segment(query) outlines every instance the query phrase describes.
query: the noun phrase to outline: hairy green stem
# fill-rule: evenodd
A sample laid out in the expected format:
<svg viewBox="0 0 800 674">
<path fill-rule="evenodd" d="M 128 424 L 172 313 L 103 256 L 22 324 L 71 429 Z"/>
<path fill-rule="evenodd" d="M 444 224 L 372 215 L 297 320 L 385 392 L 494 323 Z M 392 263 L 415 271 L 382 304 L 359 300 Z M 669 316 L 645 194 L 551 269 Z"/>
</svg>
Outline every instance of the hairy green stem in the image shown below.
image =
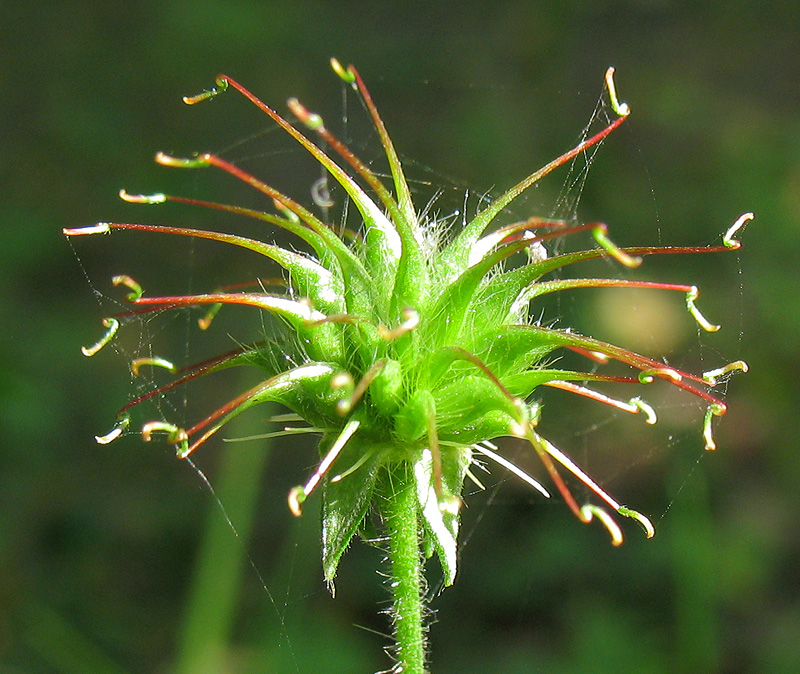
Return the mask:
<svg viewBox="0 0 800 674">
<path fill-rule="evenodd" d="M 420 527 L 417 499 L 412 469 L 404 463 L 399 469 L 393 472 L 383 511 L 389 538 L 389 557 L 391 564 L 390 586 L 394 599 L 393 612 L 397 662 L 395 671 L 405 674 L 424 674 L 425 642 L 423 631 L 422 568 L 420 548 Z"/>
</svg>

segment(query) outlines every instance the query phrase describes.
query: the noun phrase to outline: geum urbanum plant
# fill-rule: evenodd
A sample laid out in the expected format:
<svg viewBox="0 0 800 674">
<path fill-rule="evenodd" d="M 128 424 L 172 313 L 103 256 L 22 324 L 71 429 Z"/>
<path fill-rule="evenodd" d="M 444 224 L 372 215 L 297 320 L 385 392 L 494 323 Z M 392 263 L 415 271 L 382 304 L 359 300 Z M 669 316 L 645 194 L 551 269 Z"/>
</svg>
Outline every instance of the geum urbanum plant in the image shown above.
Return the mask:
<svg viewBox="0 0 800 674">
<path fill-rule="evenodd" d="M 188 429 L 164 419 L 146 422 L 140 432 L 146 441 L 161 432 L 184 459 L 241 412 L 265 402 L 281 403 L 320 434 L 320 463 L 305 484 L 289 490 L 290 512 L 300 516 L 303 503 L 318 487 L 322 492 L 322 559 L 325 579 L 332 585 L 343 552 L 374 510 L 383 528 L 391 570 L 397 672 L 423 672 L 425 652 L 422 564 L 436 552 L 447 586 L 455 581 L 461 492 L 476 456 L 488 456 L 547 496 L 547 489 L 500 454 L 491 440 L 507 435 L 527 440 L 570 509 L 581 522 L 602 521 L 616 546 L 623 538 L 613 514 L 635 519 L 651 537 L 655 529 L 644 515 L 619 503 L 538 431 L 542 408 L 532 397 L 540 386 L 559 388 L 656 421 L 655 411 L 638 396 L 619 401 L 590 387 L 610 382 L 637 385 L 664 379 L 707 402 L 703 433 L 706 449 L 715 449 L 711 419 L 726 412 L 725 403 L 707 390 L 733 370 L 747 370 L 741 360 L 700 375 L 680 371 L 657 360 L 569 330 L 546 327 L 535 320 L 537 299 L 546 294 L 576 288 L 648 288 L 683 292 L 689 312 L 704 330 L 717 331 L 696 309 L 696 286 L 603 278 L 542 278 L 583 261 L 610 256 L 626 267 L 636 267 L 646 255 L 713 252 L 739 248 L 733 236 L 753 214 L 743 214 L 723 236 L 721 246 L 618 248 L 609 240 L 605 224 L 577 224 L 537 218 L 496 227 L 495 222 L 507 206 L 542 177 L 604 139 L 629 116 L 628 106 L 617 101 L 611 67 L 606 74 L 607 95 L 615 117 L 607 126 L 491 201 L 456 233 L 446 232 L 442 222 L 418 214 L 397 154 L 368 91 L 356 69 L 331 60 L 334 71 L 358 92 L 372 119 L 388 161 L 393 190 L 328 129 L 321 118 L 291 98 L 287 104 L 294 117 L 321 141 L 318 145 L 233 79 L 219 75 L 216 88 L 183 100 L 192 105 L 232 87 L 249 99 L 316 159 L 347 194 L 363 222 L 359 232 L 337 232 L 300 203 L 219 156 L 205 153 L 186 159 L 157 154 L 158 164 L 186 168 L 216 167 L 263 193 L 276 209 L 270 212 L 161 194 L 135 196 L 122 191 L 122 199 L 137 203 L 181 202 L 250 217 L 287 230 L 314 252 L 303 253 L 229 233 L 146 224 L 110 223 L 63 231 L 70 236 L 128 230 L 203 238 L 249 249 L 277 263 L 286 272 L 283 292 L 213 292 L 188 296 L 147 297 L 130 276 L 115 276 L 113 284 L 128 286 L 134 310 L 102 320 L 108 332 L 84 353 L 89 357 L 112 340 L 120 324 L 148 311 L 212 305 L 200 324 L 202 328 L 223 304 L 251 305 L 280 318 L 288 338 L 249 345 L 183 370 L 179 378 L 130 402 L 121 411 L 115 429 L 96 440 L 104 444 L 125 433 L 134 405 L 204 375 L 235 366 L 260 368 L 264 381 L 232 399 Z M 559 350 L 571 350 L 602 364 L 612 360 L 630 366 L 632 373 L 622 376 L 554 367 Z M 542 241 L 589 231 L 599 247 L 547 257 Z M 597 500 L 579 505 L 559 471 L 588 488 Z M 137 358 L 132 364 L 134 373 L 146 365 L 178 370 L 164 358 Z M 513 266 L 509 260 L 518 253 L 527 253 L 524 264 Z M 322 146 L 339 155 L 340 164 Z"/>
</svg>

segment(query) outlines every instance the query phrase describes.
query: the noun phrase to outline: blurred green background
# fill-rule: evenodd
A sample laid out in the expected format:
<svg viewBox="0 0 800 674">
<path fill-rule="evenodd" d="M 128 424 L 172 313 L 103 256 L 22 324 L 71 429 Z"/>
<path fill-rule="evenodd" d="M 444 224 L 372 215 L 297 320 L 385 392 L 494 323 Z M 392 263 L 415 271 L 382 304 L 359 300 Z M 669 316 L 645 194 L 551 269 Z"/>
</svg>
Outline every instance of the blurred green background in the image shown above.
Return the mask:
<svg viewBox="0 0 800 674">
<path fill-rule="evenodd" d="M 601 147 L 583 187 L 576 216 L 607 221 L 619 245 L 711 245 L 742 211 L 755 211 L 738 253 L 645 261 L 643 277 L 698 284 L 703 290 L 700 308 L 724 330 L 699 337 L 675 297 L 624 299 L 584 290 L 556 307 L 564 324 L 667 357 L 677 366 L 701 371 L 742 357 L 752 372 L 732 379 L 726 399 L 732 410 L 717 426 L 718 452 L 703 453 L 696 402 L 665 397 L 666 420 L 652 429 L 561 396 L 548 399 L 543 427 L 623 501 L 654 516 L 659 534 L 648 542 L 630 525 L 626 546 L 613 550 L 599 527 L 581 527 L 557 498 L 549 503 L 494 470 L 489 491 L 468 496 L 461 567 L 456 585 L 432 599 L 432 672 L 794 673 L 800 670 L 800 528 L 796 502 L 800 473 L 796 433 L 799 328 L 797 266 L 800 241 L 800 4 L 790 3 L 629 1 L 472 3 L 280 2 L 189 0 L 36 3 L 10 0 L 0 5 L 0 172 L 0 368 L 0 673 L 18 674 L 371 672 L 391 665 L 380 649 L 388 643 L 380 552 L 357 543 L 343 563 L 334 599 L 322 583 L 314 503 L 299 521 L 285 510 L 285 491 L 305 477 L 315 457 L 307 442 L 209 444 L 198 458 L 239 534 L 234 535 L 202 480 L 165 445 L 128 436 L 107 447 L 93 443 L 141 384 L 127 376 L 126 355 L 149 346 L 185 364 L 230 347 L 230 336 L 247 341 L 261 328 L 251 312 L 230 313 L 211 334 L 199 334 L 182 315 L 131 327 L 112 348 L 87 361 L 78 349 L 100 336 L 100 321 L 123 295 L 108 282 L 114 273 L 130 273 L 154 294 L 208 289 L 263 274 L 250 257 L 196 244 L 124 234 L 66 241 L 60 230 L 110 219 L 236 228 L 233 220 L 194 210 L 124 205 L 116 191 L 174 193 L 257 205 L 258 199 L 220 174 L 183 172 L 154 166 L 153 153 L 220 150 L 291 194 L 306 195 L 318 171 L 256 112 L 234 93 L 192 109 L 179 102 L 227 72 L 279 109 L 294 94 L 341 129 L 342 89 L 326 65 L 331 55 L 359 66 L 425 202 L 441 186 L 440 212 L 458 209 L 464 189 L 498 192 L 570 146 L 591 117 L 607 65 L 616 65 L 619 93 L 633 108 L 633 117 Z M 244 388 L 244 378 L 222 376 L 161 403 L 195 420 Z M 565 169 L 513 207 L 517 218 L 554 213 Z M 347 132 L 357 150 L 374 160 L 379 149 L 351 97 Z M 264 411 L 242 421 L 235 434 L 262 431 Z M 534 461 L 512 443 L 508 453 L 533 470 Z M 438 590 L 437 568 L 430 565 L 430 592 Z"/>
</svg>

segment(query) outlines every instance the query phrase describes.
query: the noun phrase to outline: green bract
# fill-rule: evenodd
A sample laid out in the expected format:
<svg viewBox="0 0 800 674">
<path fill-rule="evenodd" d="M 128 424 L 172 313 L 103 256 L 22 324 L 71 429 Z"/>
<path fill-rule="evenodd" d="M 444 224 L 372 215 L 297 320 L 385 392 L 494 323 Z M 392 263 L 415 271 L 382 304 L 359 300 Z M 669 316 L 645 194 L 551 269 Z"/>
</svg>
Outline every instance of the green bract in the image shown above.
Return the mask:
<svg viewBox="0 0 800 674">
<path fill-rule="evenodd" d="M 498 454 L 491 440 L 505 435 L 527 438 L 571 509 L 585 523 L 598 516 L 619 544 L 623 535 L 606 509 L 637 520 L 651 536 L 653 529 L 646 517 L 617 503 L 564 454 L 537 432 L 540 409 L 530 400 L 538 386 L 558 387 L 655 420 L 654 410 L 639 398 L 618 401 L 587 387 L 588 382 L 648 383 L 657 378 L 668 380 L 708 401 L 705 442 L 712 449 L 711 417 L 725 412 L 725 405 L 705 390 L 720 376 L 747 366 L 740 362 L 700 376 L 678 371 L 658 361 L 570 331 L 546 328 L 536 323 L 536 298 L 546 293 L 581 287 L 645 287 L 684 292 L 689 311 L 705 329 L 716 330 L 696 309 L 697 290 L 694 286 L 608 279 L 539 280 L 549 273 L 591 258 L 610 256 L 631 267 L 647 254 L 718 251 L 739 246 L 732 236 L 752 215 L 741 216 L 717 248 L 618 248 L 607 238 L 605 224 L 573 225 L 557 221 L 534 219 L 499 227 L 494 222 L 505 207 L 541 177 L 601 140 L 625 120 L 629 108 L 617 101 L 610 68 L 605 81 L 615 118 L 607 127 L 499 196 L 454 235 L 442 231 L 441 224 L 418 216 L 397 155 L 368 92 L 356 70 L 333 63 L 335 71 L 362 96 L 383 145 L 391 173 L 391 189 L 328 130 L 322 119 L 291 99 L 290 112 L 340 158 L 341 165 L 315 143 L 232 79 L 220 75 L 217 89 L 185 100 L 193 104 L 232 86 L 260 108 L 319 161 L 355 204 L 363 224 L 357 235 L 342 237 L 304 206 L 216 155 L 202 154 L 188 160 L 158 155 L 159 164 L 188 168 L 215 167 L 237 177 L 268 197 L 274 213 L 165 195 L 134 196 L 121 192 L 125 200 L 144 203 L 185 202 L 256 218 L 295 234 L 313 254 L 300 253 L 233 234 L 164 226 L 110 223 L 65 232 L 68 236 L 125 229 L 200 237 L 249 249 L 276 262 L 286 273 L 286 290 L 281 292 L 213 292 L 192 296 L 147 297 L 129 276 L 113 280 L 132 289 L 128 299 L 138 307 L 163 308 L 212 305 L 204 326 L 221 304 L 248 304 L 280 317 L 293 335 L 285 343 L 269 342 L 249 346 L 190 369 L 176 381 L 124 407 L 117 428 L 97 440 L 106 443 L 124 432 L 130 407 L 175 385 L 232 366 L 260 367 L 265 379 L 186 430 L 167 420 L 148 422 L 141 431 L 146 439 L 163 432 L 184 458 L 241 412 L 266 401 L 283 404 L 321 433 L 320 464 L 307 483 L 290 490 L 289 507 L 299 516 L 303 502 L 319 485 L 323 500 L 323 564 L 326 580 L 332 581 L 343 553 L 373 507 L 384 515 L 383 504 L 395 496 L 397 475 L 409 480 L 422 533 L 421 548 L 429 555 L 436 551 L 448 585 L 455 577 L 460 494 L 475 453 L 495 459 L 547 495 L 544 488 Z M 551 368 L 554 352 L 568 348 L 601 361 L 616 360 L 631 366 L 633 375 L 619 376 Z M 542 241 L 581 231 L 592 232 L 599 248 L 547 258 Z M 559 473 L 559 466 L 589 488 L 605 506 L 577 504 Z M 91 356 L 113 337 L 126 315 L 106 318 L 107 336 L 84 352 Z M 134 369 L 147 364 L 176 369 L 161 358 L 136 360 Z M 523 266 L 512 266 L 508 260 L 519 252 L 528 253 Z"/>
</svg>

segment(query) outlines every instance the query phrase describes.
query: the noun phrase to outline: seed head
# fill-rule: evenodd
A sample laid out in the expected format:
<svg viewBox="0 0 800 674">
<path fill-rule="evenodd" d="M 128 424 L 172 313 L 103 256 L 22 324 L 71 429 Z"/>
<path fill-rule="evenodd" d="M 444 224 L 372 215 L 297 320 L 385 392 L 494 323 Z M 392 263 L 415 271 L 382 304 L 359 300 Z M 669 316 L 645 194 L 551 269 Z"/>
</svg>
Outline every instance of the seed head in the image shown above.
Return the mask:
<svg viewBox="0 0 800 674">
<path fill-rule="evenodd" d="M 655 531 L 646 516 L 619 503 L 537 430 L 542 410 L 533 397 L 539 386 L 555 387 L 642 416 L 648 424 L 656 423 L 656 411 L 638 395 L 621 401 L 595 389 L 611 382 L 643 387 L 661 378 L 708 403 L 703 432 L 706 447 L 713 450 L 712 417 L 724 414 L 726 405 L 708 390 L 725 374 L 748 367 L 741 360 L 698 376 L 665 366 L 662 362 L 567 329 L 545 327 L 536 322 L 538 299 L 545 294 L 580 288 L 646 288 L 684 292 L 689 313 L 703 330 L 717 331 L 695 305 L 700 291 L 692 285 L 599 278 L 546 278 L 550 274 L 586 260 L 609 256 L 625 267 L 639 266 L 645 256 L 672 253 L 708 253 L 739 248 L 732 235 L 753 216 L 746 213 L 725 233 L 721 247 L 616 247 L 604 223 L 575 224 L 539 218 L 498 226 L 500 212 L 539 179 L 604 139 L 626 119 L 631 110 L 617 99 L 612 68 L 606 74 L 607 93 L 615 116 L 606 127 L 502 193 L 449 238 L 441 235 L 442 223 L 418 214 L 394 146 L 358 70 L 331 61 L 334 72 L 361 95 L 382 144 L 390 171 L 389 185 L 328 130 L 323 118 L 292 98 L 287 104 L 298 125 L 294 126 L 233 79 L 220 74 L 215 88 L 183 100 L 193 105 L 232 87 L 259 108 L 319 162 L 352 201 L 362 223 L 358 232 L 335 231 L 301 203 L 217 155 L 205 153 L 186 159 L 157 154 L 158 163 L 177 168 L 213 168 L 235 177 L 267 197 L 264 211 L 164 194 L 120 196 L 127 201 L 142 204 L 183 203 L 253 218 L 292 233 L 310 252 L 304 253 L 235 234 L 180 227 L 107 222 L 82 229 L 64 229 L 69 236 L 127 230 L 202 238 L 247 249 L 273 261 L 283 270 L 284 278 L 269 286 L 216 288 L 204 294 L 149 297 L 130 276 L 114 276 L 113 284 L 127 286 L 134 311 L 102 319 L 107 331 L 97 343 L 82 350 L 90 357 L 112 340 L 123 322 L 142 311 L 207 306 L 199 325 L 205 330 L 223 304 L 253 306 L 282 320 L 289 337 L 245 346 L 179 372 L 172 363 L 160 357 L 138 358 L 130 365 L 135 375 L 142 366 L 158 366 L 180 374 L 176 380 L 129 403 L 120 412 L 116 428 L 96 441 L 106 443 L 123 434 L 130 422 L 130 410 L 139 403 L 192 380 L 231 367 L 260 368 L 264 379 L 186 429 L 165 418 L 147 422 L 140 432 L 146 441 L 159 433 L 176 446 L 179 458 L 187 457 L 241 412 L 265 402 L 284 404 L 320 435 L 320 463 L 305 483 L 289 490 L 288 507 L 295 516 L 317 488 L 323 491 L 323 566 L 327 580 L 333 580 L 340 558 L 397 464 L 412 466 L 427 549 L 438 553 L 448 585 L 456 574 L 456 548 L 462 488 L 476 454 L 495 461 L 548 497 L 548 490 L 503 456 L 492 440 L 509 435 L 527 440 L 565 501 L 582 523 L 596 518 L 608 528 L 614 544 L 622 543 L 622 531 L 611 513 L 638 520 L 649 538 Z M 552 367 L 561 350 L 571 350 L 602 364 L 614 360 L 631 368 L 627 376 Z M 545 241 L 589 231 L 598 247 L 547 257 Z M 598 503 L 578 504 L 561 472 L 586 486 Z M 511 264 L 517 253 L 529 253 L 521 266 Z"/>
</svg>

